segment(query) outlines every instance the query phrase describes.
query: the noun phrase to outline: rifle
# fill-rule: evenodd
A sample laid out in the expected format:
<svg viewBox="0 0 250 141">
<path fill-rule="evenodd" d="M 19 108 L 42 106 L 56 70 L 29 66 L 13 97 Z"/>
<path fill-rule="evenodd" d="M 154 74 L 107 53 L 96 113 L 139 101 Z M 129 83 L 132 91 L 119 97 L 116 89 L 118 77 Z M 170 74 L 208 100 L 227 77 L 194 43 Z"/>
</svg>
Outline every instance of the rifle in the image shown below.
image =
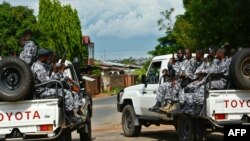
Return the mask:
<svg viewBox="0 0 250 141">
<path fill-rule="evenodd" d="M 174 54 L 174 52 L 172 52 L 172 64 L 175 64 L 176 60 Z"/>
<path fill-rule="evenodd" d="M 66 59 L 66 55 L 67 51 L 66 49 L 63 55 L 61 60 L 60 58 L 58 62 L 58 63 L 62 65 L 65 61 Z"/>
</svg>

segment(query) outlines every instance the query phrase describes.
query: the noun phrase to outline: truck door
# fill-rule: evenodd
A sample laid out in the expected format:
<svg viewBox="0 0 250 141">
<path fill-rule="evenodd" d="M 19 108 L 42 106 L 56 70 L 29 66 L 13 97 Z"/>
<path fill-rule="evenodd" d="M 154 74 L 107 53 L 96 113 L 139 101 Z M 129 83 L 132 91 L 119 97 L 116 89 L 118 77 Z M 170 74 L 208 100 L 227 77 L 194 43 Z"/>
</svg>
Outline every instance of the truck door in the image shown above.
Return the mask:
<svg viewBox="0 0 250 141">
<path fill-rule="evenodd" d="M 160 60 L 158 61 L 156 61 L 152 62 L 149 68 L 147 75 L 147 82 L 148 82 L 146 87 L 140 98 L 141 112 L 142 110 L 143 115 L 152 115 L 152 112 L 148 111 L 148 108 L 152 107 L 156 102 L 156 95 L 159 85 L 160 78 L 161 72 L 160 73 L 162 66 L 162 61 Z"/>
</svg>

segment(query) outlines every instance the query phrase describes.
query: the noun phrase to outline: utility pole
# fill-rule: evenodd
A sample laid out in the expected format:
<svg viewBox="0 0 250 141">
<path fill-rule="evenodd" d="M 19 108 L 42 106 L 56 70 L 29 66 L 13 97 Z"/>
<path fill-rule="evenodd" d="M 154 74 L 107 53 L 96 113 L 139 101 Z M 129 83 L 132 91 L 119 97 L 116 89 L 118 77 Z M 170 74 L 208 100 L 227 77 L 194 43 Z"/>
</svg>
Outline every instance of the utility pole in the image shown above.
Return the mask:
<svg viewBox="0 0 250 141">
<path fill-rule="evenodd" d="M 106 50 L 104 50 L 104 60 L 103 61 L 107 60 L 106 59 Z"/>
</svg>

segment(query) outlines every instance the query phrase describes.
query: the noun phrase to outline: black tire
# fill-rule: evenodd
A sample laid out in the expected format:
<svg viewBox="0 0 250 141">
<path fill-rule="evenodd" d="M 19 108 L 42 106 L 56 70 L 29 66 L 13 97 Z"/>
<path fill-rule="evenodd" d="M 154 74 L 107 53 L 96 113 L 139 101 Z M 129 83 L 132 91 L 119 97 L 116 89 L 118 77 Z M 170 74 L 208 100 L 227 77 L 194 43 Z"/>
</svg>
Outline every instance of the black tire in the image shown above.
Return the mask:
<svg viewBox="0 0 250 141">
<path fill-rule="evenodd" d="M 134 124 L 134 120 L 135 122 L 136 115 L 132 106 L 130 105 L 126 105 L 123 110 L 122 115 L 122 125 L 123 131 L 125 136 L 130 137 L 136 137 L 140 135 L 141 131 L 142 125 L 136 126 Z"/>
<path fill-rule="evenodd" d="M 230 69 L 230 76 L 234 83 L 236 87 L 236 88 L 241 89 L 250 89 L 250 70 L 249 71 L 246 69 L 250 69 L 250 53 L 250 49 L 242 49 L 236 53 L 232 59 Z"/>
<path fill-rule="evenodd" d="M 87 118 L 85 128 L 82 129 L 78 131 L 80 136 L 80 141 L 91 141 L 92 140 L 92 136 L 91 121 L 91 117 L 90 113 L 89 113 Z"/>
<path fill-rule="evenodd" d="M 206 140 L 206 130 L 205 125 L 203 121 L 204 120 L 196 120 L 195 122 L 195 126 L 196 134 L 195 135 L 196 141 L 202 141 Z"/>
<path fill-rule="evenodd" d="M 177 132 L 178 132 L 179 141 L 196 141 L 195 137 L 195 135 L 196 137 L 195 126 L 192 119 L 188 117 L 181 117 L 179 118 L 178 119 L 178 128 Z"/>
<path fill-rule="evenodd" d="M 5 101 L 16 101 L 25 99 L 30 94 L 33 89 L 33 76 L 30 67 L 25 62 L 18 58 L 14 57 L 7 57 L 9 58 L 4 58 L 0 63 L 0 100 Z"/>
<path fill-rule="evenodd" d="M 72 141 L 72 139 L 71 130 L 69 128 L 65 128 L 67 129 L 64 129 L 60 136 L 56 139 L 52 141 Z"/>
</svg>

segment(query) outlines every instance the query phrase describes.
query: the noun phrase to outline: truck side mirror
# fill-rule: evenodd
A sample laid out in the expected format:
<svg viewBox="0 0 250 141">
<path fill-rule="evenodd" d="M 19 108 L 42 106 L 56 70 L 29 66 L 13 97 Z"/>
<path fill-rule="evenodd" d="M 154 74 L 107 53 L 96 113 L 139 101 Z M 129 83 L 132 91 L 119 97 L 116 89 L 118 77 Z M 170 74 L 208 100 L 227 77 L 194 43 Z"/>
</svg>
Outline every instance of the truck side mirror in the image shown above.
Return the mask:
<svg viewBox="0 0 250 141">
<path fill-rule="evenodd" d="M 144 86 L 147 87 L 147 79 L 146 75 L 142 75 L 141 80 L 142 83 L 146 85 Z"/>
</svg>

